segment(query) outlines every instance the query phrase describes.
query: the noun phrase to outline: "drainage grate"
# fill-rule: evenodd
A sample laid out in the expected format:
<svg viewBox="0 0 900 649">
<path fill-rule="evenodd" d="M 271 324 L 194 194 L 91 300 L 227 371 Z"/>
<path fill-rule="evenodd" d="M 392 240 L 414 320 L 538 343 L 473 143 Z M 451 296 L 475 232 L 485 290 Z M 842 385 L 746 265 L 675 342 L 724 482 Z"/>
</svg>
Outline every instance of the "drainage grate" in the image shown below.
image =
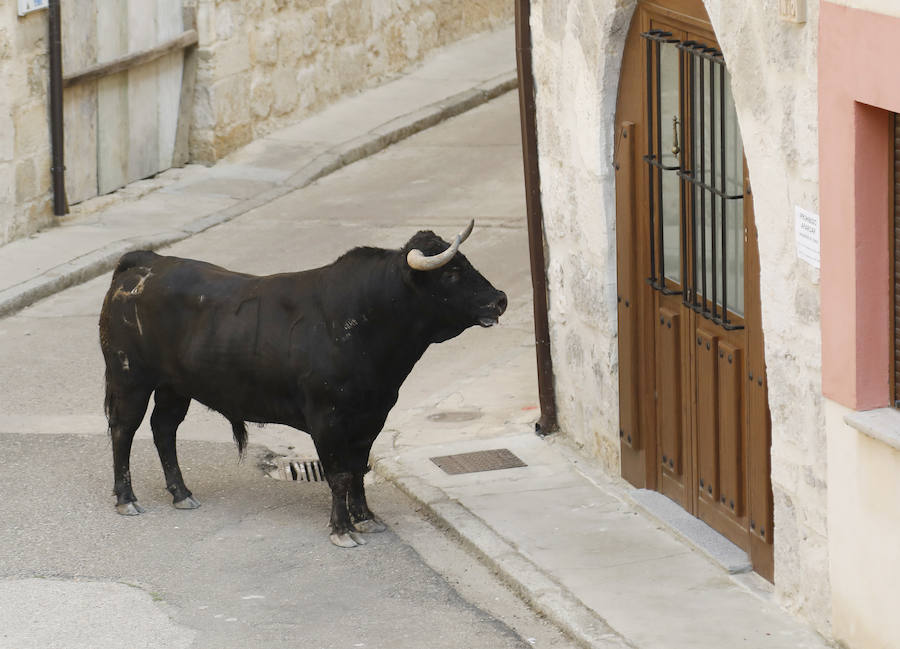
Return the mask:
<svg viewBox="0 0 900 649">
<path fill-rule="evenodd" d="M 325 474 L 321 462 L 317 459 L 308 459 L 284 457 L 279 457 L 274 459 L 276 470 L 269 475 L 280 478 L 280 479 L 307 482 L 322 482 L 326 481 Z"/>
<path fill-rule="evenodd" d="M 507 449 L 503 448 L 444 456 L 430 458 L 435 464 L 448 474 L 454 475 L 459 474 L 523 467 L 527 466 L 523 461 Z"/>
</svg>

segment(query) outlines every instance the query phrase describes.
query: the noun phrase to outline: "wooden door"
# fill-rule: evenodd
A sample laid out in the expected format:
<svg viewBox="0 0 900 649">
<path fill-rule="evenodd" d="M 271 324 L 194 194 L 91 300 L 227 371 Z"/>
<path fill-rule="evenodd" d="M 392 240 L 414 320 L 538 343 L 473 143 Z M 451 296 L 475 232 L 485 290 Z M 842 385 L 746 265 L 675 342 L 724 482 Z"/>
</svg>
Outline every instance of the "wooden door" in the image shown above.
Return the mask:
<svg viewBox="0 0 900 649">
<path fill-rule="evenodd" d="M 749 552 L 756 571 L 772 579 L 772 509 L 769 459 L 770 435 L 759 302 L 758 252 L 751 196 L 727 69 L 700 1 L 672 0 L 673 9 L 660 2 L 639 4 L 629 36 L 622 71 L 617 121 L 617 242 L 619 278 L 620 424 L 623 476 L 634 484 L 661 491 Z"/>
<path fill-rule="evenodd" d="M 91 197 L 111 192 L 133 181 L 148 177 L 173 166 L 177 127 L 182 97 L 184 54 L 180 49 L 120 72 L 67 87 L 64 94 L 66 174 L 67 195 L 70 203 L 77 203 Z M 160 44 L 171 40 L 185 32 L 181 0 L 80 0 L 61 3 L 63 34 L 63 69 L 66 76 L 136 53 L 151 51 Z"/>
</svg>

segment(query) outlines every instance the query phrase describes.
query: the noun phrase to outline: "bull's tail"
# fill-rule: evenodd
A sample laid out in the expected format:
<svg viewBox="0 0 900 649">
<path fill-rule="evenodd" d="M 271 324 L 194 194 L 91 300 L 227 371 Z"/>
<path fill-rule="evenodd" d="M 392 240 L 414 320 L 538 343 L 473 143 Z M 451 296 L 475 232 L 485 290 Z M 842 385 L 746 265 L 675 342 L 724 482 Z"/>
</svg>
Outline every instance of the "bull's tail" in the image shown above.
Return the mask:
<svg viewBox="0 0 900 649">
<path fill-rule="evenodd" d="M 233 435 L 236 445 L 237 445 L 240 457 L 242 458 L 248 441 L 248 435 L 245 423 L 243 420 L 229 419 L 232 427 Z"/>
</svg>

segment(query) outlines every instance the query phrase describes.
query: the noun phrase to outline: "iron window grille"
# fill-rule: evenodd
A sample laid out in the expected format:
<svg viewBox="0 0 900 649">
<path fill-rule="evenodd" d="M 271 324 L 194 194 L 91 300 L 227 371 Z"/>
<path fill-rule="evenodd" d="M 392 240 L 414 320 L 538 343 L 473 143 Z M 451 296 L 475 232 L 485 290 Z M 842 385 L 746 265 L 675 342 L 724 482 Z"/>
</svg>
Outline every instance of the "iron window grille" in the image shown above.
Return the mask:
<svg viewBox="0 0 900 649">
<path fill-rule="evenodd" d="M 729 280 L 739 281 L 740 277 L 729 277 L 727 215 L 742 214 L 743 182 L 738 193 L 728 190 L 726 156 L 726 123 L 729 117 L 726 107 L 726 69 L 721 51 L 695 41 L 680 41 L 667 31 L 651 30 L 640 35 L 646 40 L 647 153 L 642 159 L 648 164 L 648 191 L 650 274 L 646 281 L 651 287 L 665 295 L 681 295 L 683 304 L 728 330 L 744 328 L 729 318 Z M 661 107 L 660 50 L 663 45 L 673 45 L 678 51 L 679 114 L 673 125 L 673 151 L 678 164 L 665 164 L 662 152 L 663 129 Z M 675 173 L 680 180 L 680 275 L 677 289 L 666 283 L 664 220 L 663 179 L 665 173 Z M 736 205 L 736 209 L 726 209 L 729 203 Z"/>
</svg>

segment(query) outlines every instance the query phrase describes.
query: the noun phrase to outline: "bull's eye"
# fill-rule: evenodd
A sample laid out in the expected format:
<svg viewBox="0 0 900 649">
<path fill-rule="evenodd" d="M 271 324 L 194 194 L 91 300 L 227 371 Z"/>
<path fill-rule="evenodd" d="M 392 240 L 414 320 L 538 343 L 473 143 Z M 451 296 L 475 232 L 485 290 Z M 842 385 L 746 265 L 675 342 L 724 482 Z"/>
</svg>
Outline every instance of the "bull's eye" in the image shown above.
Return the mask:
<svg viewBox="0 0 900 649">
<path fill-rule="evenodd" d="M 455 269 L 448 269 L 443 275 L 442 279 L 445 283 L 454 284 L 458 282 L 460 278 L 460 272 Z"/>
</svg>

